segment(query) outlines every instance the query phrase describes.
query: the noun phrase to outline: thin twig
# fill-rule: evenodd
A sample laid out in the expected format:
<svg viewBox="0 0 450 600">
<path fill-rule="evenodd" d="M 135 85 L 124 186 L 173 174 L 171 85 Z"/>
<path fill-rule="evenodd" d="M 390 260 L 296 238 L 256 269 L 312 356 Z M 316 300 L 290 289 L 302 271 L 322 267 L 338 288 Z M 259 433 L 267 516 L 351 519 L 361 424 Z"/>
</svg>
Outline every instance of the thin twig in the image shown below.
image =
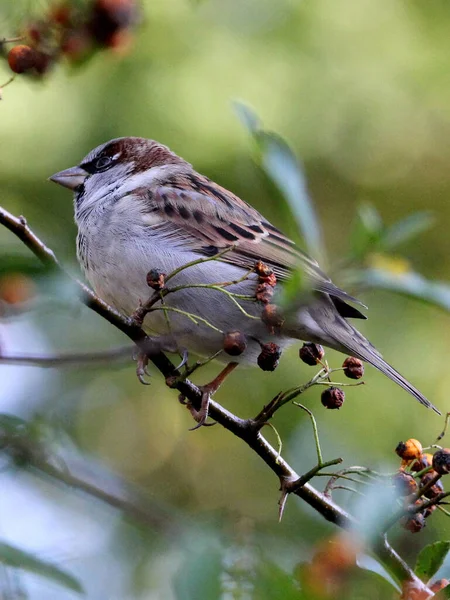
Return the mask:
<svg viewBox="0 0 450 600">
<path fill-rule="evenodd" d="M 104 351 L 94 352 L 73 353 L 49 355 L 43 355 L 39 354 L 33 355 L 0 355 L 0 363 L 12 365 L 21 365 L 33 367 L 49 368 L 60 367 L 97 366 L 103 364 L 109 364 L 114 361 L 120 361 L 124 362 L 131 359 L 133 349 L 131 346 L 127 346 Z"/>
</svg>

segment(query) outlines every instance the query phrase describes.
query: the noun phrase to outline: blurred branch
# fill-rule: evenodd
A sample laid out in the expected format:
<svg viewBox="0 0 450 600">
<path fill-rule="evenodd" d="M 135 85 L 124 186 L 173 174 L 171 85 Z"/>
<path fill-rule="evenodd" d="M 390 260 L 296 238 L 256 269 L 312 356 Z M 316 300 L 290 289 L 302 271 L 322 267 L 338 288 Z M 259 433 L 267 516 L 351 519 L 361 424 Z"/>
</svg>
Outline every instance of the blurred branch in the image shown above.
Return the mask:
<svg viewBox="0 0 450 600">
<path fill-rule="evenodd" d="M 103 351 L 67 354 L 45 355 L 4 355 L 0 354 L 0 364 L 35 366 L 43 368 L 61 367 L 96 366 L 103 364 L 109 364 L 114 361 L 119 361 L 124 362 L 132 356 L 133 347 L 125 346 Z"/>
<path fill-rule="evenodd" d="M 0 447 L 16 464 L 49 477 L 56 481 L 83 492 L 100 500 L 110 506 L 120 510 L 126 515 L 139 522 L 155 529 L 165 529 L 176 525 L 172 514 L 155 505 L 150 498 L 144 497 L 140 493 L 108 473 L 103 469 L 99 470 L 86 465 L 84 461 L 70 459 L 70 470 L 64 459 L 48 450 L 45 445 L 32 438 L 28 431 L 5 430 L 0 428 Z"/>
<path fill-rule="evenodd" d="M 86 286 L 78 281 L 74 281 L 79 288 L 81 301 L 129 337 L 165 377 L 167 385 L 178 390 L 199 411 L 202 401 L 202 391 L 189 380 L 180 377 L 180 372 L 162 351 L 157 341 L 149 338 L 133 319 L 125 317 L 101 300 Z M 212 399 L 209 406 L 209 415 L 218 423 L 245 442 L 268 466 L 278 477 L 284 490 L 301 478 L 260 433 L 260 423 L 251 419 L 243 420 L 227 410 Z M 308 483 L 301 486 L 296 485 L 291 492 L 301 498 L 327 520 L 349 531 L 359 526 L 357 520 L 329 498 Z M 45 246 L 29 228 L 23 217 L 16 218 L 0 207 L 0 222 L 20 238 L 35 255 L 44 263 L 59 268 L 62 274 L 71 279 L 59 264 L 53 252 Z M 389 544 L 386 538 L 380 535 L 372 543 L 372 550 L 395 578 L 401 581 L 413 581 L 419 590 L 430 591 Z M 45 462 L 38 462 L 40 466 L 45 468 L 49 475 L 103 499 L 110 504 L 123 508 L 123 503 L 113 504 L 118 501 L 97 488 L 59 470 Z M 136 507 L 130 506 L 130 511 L 134 511 Z"/>
</svg>

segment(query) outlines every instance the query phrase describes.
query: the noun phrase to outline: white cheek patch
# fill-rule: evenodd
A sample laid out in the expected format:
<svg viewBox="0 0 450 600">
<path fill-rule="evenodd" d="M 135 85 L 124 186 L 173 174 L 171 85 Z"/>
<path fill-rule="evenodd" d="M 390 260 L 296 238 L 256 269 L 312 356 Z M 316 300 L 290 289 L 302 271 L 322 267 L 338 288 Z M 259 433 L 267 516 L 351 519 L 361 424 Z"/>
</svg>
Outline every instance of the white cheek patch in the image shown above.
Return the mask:
<svg viewBox="0 0 450 600">
<path fill-rule="evenodd" d="M 133 175 L 129 175 L 130 171 L 134 168 L 134 163 L 121 164 L 119 163 L 102 173 L 97 173 L 88 177 L 85 183 L 85 191 L 81 204 L 76 207 L 76 220 L 84 220 L 93 211 L 101 211 L 110 205 L 133 193 L 136 189 L 152 187 L 156 185 L 161 185 L 168 176 L 178 172 L 179 166 L 175 165 L 157 166 Z M 149 221 L 145 224 L 152 225 L 160 223 L 160 219 L 153 221 L 153 217 L 149 216 Z"/>
</svg>

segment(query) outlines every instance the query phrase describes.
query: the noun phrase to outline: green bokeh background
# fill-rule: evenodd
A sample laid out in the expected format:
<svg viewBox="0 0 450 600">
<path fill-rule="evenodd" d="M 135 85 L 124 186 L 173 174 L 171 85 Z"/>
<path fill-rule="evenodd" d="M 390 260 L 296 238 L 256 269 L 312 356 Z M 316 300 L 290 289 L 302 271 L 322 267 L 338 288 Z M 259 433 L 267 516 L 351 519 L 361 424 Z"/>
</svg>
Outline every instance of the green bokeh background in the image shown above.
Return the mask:
<svg viewBox="0 0 450 600">
<path fill-rule="evenodd" d="M 345 256 L 356 207 L 365 200 L 375 205 L 388 225 L 416 210 L 432 210 L 436 217 L 434 228 L 403 248 L 403 256 L 425 277 L 450 281 L 449 195 L 450 191 L 450 6 L 446 1 L 336 0 L 149 0 L 143 3 L 143 20 L 128 56 L 101 53 L 80 69 L 61 64 L 41 83 L 20 76 L 2 93 L 0 159 L 1 204 L 13 213 L 25 215 L 30 225 L 73 273 L 77 273 L 74 240 L 76 234 L 70 194 L 45 180 L 52 173 L 77 163 L 91 148 L 111 138 L 126 135 L 148 136 L 166 144 L 201 171 L 241 196 L 301 243 L 292 219 L 283 223 L 279 196 L 253 161 L 250 137 L 232 110 L 231 100 L 240 99 L 254 108 L 267 128 L 284 136 L 304 165 L 310 193 L 320 216 L 329 254 L 329 271 Z M 0 522 L 10 542 L 48 556 L 78 576 L 92 598 L 216 598 L 215 576 L 226 561 L 239 560 L 248 576 L 263 556 L 287 571 L 310 556 L 315 543 L 335 531 L 297 499 L 290 499 L 282 524 L 277 523 L 278 482 L 256 456 L 219 426 L 190 433 L 191 419 L 155 371 L 150 388 L 139 385 L 131 363 L 119 366 L 39 372 L 23 367 L 0 367 L 0 378 L 11 386 L 6 411 L 44 422 L 70 454 L 83 454 L 144 489 L 152 503 L 173 515 L 177 527 L 145 530 L 121 519 L 120 514 L 76 493 L 20 472 L 10 481 L 12 499 L 17 480 L 30 495 L 21 508 L 27 514 L 25 532 Z M 310 390 L 303 399 L 317 417 L 325 458 L 344 457 L 345 463 L 397 469 L 399 463 L 393 451 L 399 440 L 415 437 L 428 446 L 442 429 L 443 421 L 381 375 L 368 368 L 365 387 L 349 391 L 342 411 L 327 411 L 320 406 L 318 390 Z M 360 327 L 388 359 L 443 411 L 449 410 L 447 356 L 450 349 L 450 317 L 445 312 L 409 299 L 374 290 L 358 294 L 370 308 L 368 321 Z M 121 335 L 70 297 L 71 292 L 36 276 L 41 300 L 32 312 L 0 323 L 4 352 L 92 350 L 125 343 Z M 274 374 L 245 370 L 234 374 L 215 398 L 242 417 L 252 416 L 280 390 L 307 380 L 313 373 L 297 359 L 297 348 L 290 350 Z M 300 473 L 314 465 L 315 455 L 310 423 L 297 408 L 286 406 L 273 420 L 284 442 L 283 454 Z M 415 537 L 398 529 L 392 538 L 410 562 L 425 543 L 449 537 L 450 525 L 443 514 L 433 514 L 425 531 Z M 0 2 L 1 35 L 7 36 L 45 8 L 46 3 Z M 33 578 L 26 582 L 31 598 L 71 598 L 70 593 Z M 27 252 L 12 234 L 0 228 L 0 262 Z M 36 494 L 47 512 L 48 538 L 33 515 Z M 94 520 L 101 531 L 91 549 L 84 539 Z M 385 588 L 369 585 L 365 598 L 386 598 Z M 22 519 L 23 512 L 8 504 L 8 523 Z M 338 367 L 342 357 L 329 351 L 329 362 Z M 201 372 L 196 381 L 205 381 L 217 368 Z M 0 69 L 5 80 L 9 77 L 6 61 Z M 52 522 L 55 503 L 59 517 Z"/>
</svg>

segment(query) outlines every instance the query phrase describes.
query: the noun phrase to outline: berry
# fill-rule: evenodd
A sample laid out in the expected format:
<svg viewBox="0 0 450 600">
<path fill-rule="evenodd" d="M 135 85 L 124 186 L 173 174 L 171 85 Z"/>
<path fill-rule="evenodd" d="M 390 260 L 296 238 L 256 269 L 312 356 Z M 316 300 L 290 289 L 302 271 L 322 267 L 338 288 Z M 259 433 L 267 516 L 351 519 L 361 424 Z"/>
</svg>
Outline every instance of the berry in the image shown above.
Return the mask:
<svg viewBox="0 0 450 600">
<path fill-rule="evenodd" d="M 280 348 L 277 344 L 269 342 L 265 344 L 261 344 L 261 352 L 257 359 L 257 363 L 260 368 L 265 371 L 274 371 L 278 366 L 280 357 L 282 352 Z"/>
<path fill-rule="evenodd" d="M 422 455 L 422 444 L 417 440 L 412 438 L 404 442 L 399 442 L 395 450 L 398 456 L 404 460 L 409 461 L 420 458 Z"/>
<path fill-rule="evenodd" d="M 412 464 L 411 469 L 412 471 L 417 472 L 418 472 L 432 465 L 432 463 L 433 455 L 428 453 L 424 453 Z"/>
<path fill-rule="evenodd" d="M 255 295 L 256 299 L 263 304 L 268 304 L 271 300 L 274 292 L 273 287 L 266 283 L 261 283 L 257 285 Z"/>
<path fill-rule="evenodd" d="M 342 366 L 343 367 L 345 376 L 351 379 L 355 379 L 356 380 L 362 378 L 364 374 L 364 366 L 361 360 L 355 357 L 351 356 L 347 357 Z"/>
<path fill-rule="evenodd" d="M 425 526 L 425 519 L 424 515 L 420 513 L 417 513 L 411 517 L 407 517 L 402 520 L 401 524 L 404 528 L 412 533 L 417 533 L 421 531 Z"/>
<path fill-rule="evenodd" d="M 281 314 L 278 307 L 274 304 L 266 304 L 261 314 L 261 319 L 268 328 L 271 333 L 275 333 L 275 329 L 279 329 L 283 324 L 285 319 Z"/>
<path fill-rule="evenodd" d="M 345 400 L 345 395 L 344 391 L 337 387 L 331 386 L 323 391 L 321 395 L 321 401 L 324 407 L 328 409 L 339 409 L 343 404 Z"/>
<path fill-rule="evenodd" d="M 241 354 L 246 350 L 247 346 L 247 341 L 245 335 L 239 331 L 230 331 L 225 334 L 223 344 L 224 351 L 228 354 L 232 356 L 237 356 Z"/>
<path fill-rule="evenodd" d="M 266 278 L 273 274 L 273 270 L 270 267 L 260 260 L 255 263 L 255 267 L 254 268 L 257 275 L 261 278 Z"/>
<path fill-rule="evenodd" d="M 438 480 L 435 484 L 426 491 L 425 496 L 429 499 L 433 499 L 445 490 L 443 486 L 442 481 Z M 420 479 L 420 487 L 423 488 L 432 480 L 436 477 L 437 474 L 436 471 L 430 471 L 423 475 Z"/>
<path fill-rule="evenodd" d="M 146 277 L 147 285 L 153 289 L 158 291 L 163 289 L 165 285 L 165 274 L 157 270 L 157 269 L 153 269 L 148 272 Z"/>
<path fill-rule="evenodd" d="M 395 474 L 393 478 L 393 482 L 399 495 L 402 496 L 409 496 L 417 491 L 417 483 L 414 477 L 403 471 L 399 471 L 399 472 Z"/>
<path fill-rule="evenodd" d="M 9 66 L 14 73 L 20 74 L 30 70 L 36 67 L 37 53 L 34 49 L 27 45 L 17 45 L 10 50 L 8 54 L 8 62 Z"/>
<path fill-rule="evenodd" d="M 443 475 L 450 473 L 450 448 L 445 448 L 440 450 L 439 450 L 434 454 L 433 458 L 432 465 L 434 469 L 438 474 Z"/>
<path fill-rule="evenodd" d="M 322 346 L 318 344 L 308 342 L 303 344 L 299 351 L 299 356 L 302 361 L 308 365 L 313 366 L 317 365 L 323 358 L 325 354 L 325 352 Z"/>
</svg>

